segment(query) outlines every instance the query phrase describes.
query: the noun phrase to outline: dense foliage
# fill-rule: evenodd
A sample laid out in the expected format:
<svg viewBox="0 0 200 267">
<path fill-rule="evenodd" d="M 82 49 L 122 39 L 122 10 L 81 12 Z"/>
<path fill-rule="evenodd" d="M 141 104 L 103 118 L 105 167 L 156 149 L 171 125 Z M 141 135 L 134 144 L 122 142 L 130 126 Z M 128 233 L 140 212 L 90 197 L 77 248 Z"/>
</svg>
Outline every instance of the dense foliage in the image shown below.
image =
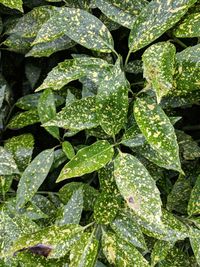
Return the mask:
<svg viewBox="0 0 200 267">
<path fill-rule="evenodd" d="M 200 262 L 200 153 L 199 140 L 200 63 L 200 1 L 196 0 L 62 0 L 0 0 L 0 29 L 1 35 L 0 58 L 0 134 L 1 138 L 0 157 L 0 266 L 23 267 L 67 267 L 103 267 L 107 266 L 128 267 L 158 266 L 163 267 L 197 267 Z"/>
</svg>

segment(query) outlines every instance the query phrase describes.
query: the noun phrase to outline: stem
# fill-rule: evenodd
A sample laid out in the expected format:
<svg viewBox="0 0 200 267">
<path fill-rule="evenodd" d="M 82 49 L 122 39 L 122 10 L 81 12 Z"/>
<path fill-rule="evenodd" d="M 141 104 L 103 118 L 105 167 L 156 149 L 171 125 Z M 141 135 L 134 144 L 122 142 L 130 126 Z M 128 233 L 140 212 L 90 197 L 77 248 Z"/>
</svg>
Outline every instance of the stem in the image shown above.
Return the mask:
<svg viewBox="0 0 200 267">
<path fill-rule="evenodd" d="M 128 59 L 129 60 L 131 54 L 131 50 L 130 49 L 126 58 L 124 66 L 125 66 L 125 69 L 128 63 Z"/>
<path fill-rule="evenodd" d="M 83 227 L 84 229 L 84 230 L 95 224 L 95 222 L 92 222 L 87 225 Z"/>
<path fill-rule="evenodd" d="M 181 46 L 181 47 L 186 48 L 187 48 L 187 45 L 186 45 L 181 41 L 177 38 L 173 36 L 173 38 L 174 42 L 175 42 Z"/>
<path fill-rule="evenodd" d="M 36 195 L 37 194 L 49 194 L 60 195 L 56 192 L 44 191 L 43 191 L 37 191 Z"/>
</svg>

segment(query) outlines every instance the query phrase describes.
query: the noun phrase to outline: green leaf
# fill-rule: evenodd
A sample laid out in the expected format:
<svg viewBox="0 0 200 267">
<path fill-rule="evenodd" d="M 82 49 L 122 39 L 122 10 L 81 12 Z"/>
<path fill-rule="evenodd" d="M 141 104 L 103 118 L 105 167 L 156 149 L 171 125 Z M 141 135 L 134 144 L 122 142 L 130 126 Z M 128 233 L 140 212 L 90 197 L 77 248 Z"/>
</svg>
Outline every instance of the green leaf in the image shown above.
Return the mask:
<svg viewBox="0 0 200 267">
<path fill-rule="evenodd" d="M 150 47 L 146 49 L 142 56 L 144 72 L 143 75 L 147 80 L 150 85 L 151 85 L 153 90 L 155 90 L 156 95 L 157 99 L 157 101 L 159 104 L 163 96 L 167 95 L 169 91 L 173 88 L 173 77 L 175 70 L 175 57 L 176 49 L 174 45 L 168 42 L 161 42 L 150 46 Z M 154 60 L 151 59 L 153 58 Z"/>
<path fill-rule="evenodd" d="M 131 29 L 134 22 L 136 18 L 144 7 L 146 6 L 148 2 L 144 0 L 140 0 L 134 1 L 134 5 L 133 6 L 133 1 L 129 0 L 128 1 L 124 1 L 114 0 L 115 1 L 107 0 L 95 0 L 96 5 L 107 17 L 116 22 L 127 28 Z"/>
<path fill-rule="evenodd" d="M 191 246 L 195 256 L 197 263 L 200 264 L 200 239 L 199 237 L 197 238 L 190 238 L 190 240 Z"/>
<path fill-rule="evenodd" d="M 159 266 L 162 267 L 176 267 L 191 266 L 190 263 L 189 256 L 181 250 L 176 247 L 175 247 L 171 250 L 170 251 L 165 259 L 159 263 Z"/>
<path fill-rule="evenodd" d="M 71 224 L 69 225 L 59 226 L 53 225 L 49 227 L 44 228 L 34 233 L 25 235 L 16 240 L 12 246 L 9 252 L 10 256 L 13 252 L 15 252 L 23 248 L 29 247 L 33 246 L 37 244 L 41 244 L 51 246 L 52 250 L 49 255 L 48 258 L 59 258 L 63 256 L 68 252 L 71 247 L 80 237 L 84 228 L 78 225 Z"/>
<path fill-rule="evenodd" d="M 188 8 L 192 6 L 197 0 L 178 0 L 170 1 L 162 0 L 156 1 L 158 0 L 152 0 L 141 12 L 134 23 L 129 37 L 129 46 L 130 52 L 134 52 L 146 46 L 155 40 L 159 37 L 165 32 L 177 23 L 181 18 L 188 10 Z"/>
<path fill-rule="evenodd" d="M 0 147 L 0 175 L 5 175 L 18 174 L 19 172 L 19 171 L 15 162 L 11 153 L 2 147 Z"/>
<path fill-rule="evenodd" d="M 15 136 L 5 141 L 5 148 L 11 153 L 12 153 L 14 159 L 17 165 L 20 172 L 23 172 L 28 165 L 30 163 L 34 146 L 34 139 L 32 135 L 30 134 L 25 134 L 21 135 Z"/>
<path fill-rule="evenodd" d="M 161 161 L 167 160 L 168 168 L 182 172 L 181 167 L 179 156 L 179 149 L 176 138 L 175 132 L 173 126 L 170 121 L 170 120 L 166 115 L 160 106 L 155 103 L 150 97 L 146 96 L 147 97 L 136 98 L 134 105 L 134 115 L 137 123 L 141 131 L 145 137 L 147 141 L 155 152 L 157 152 L 161 159 Z"/>
<path fill-rule="evenodd" d="M 53 162 L 54 153 L 53 149 L 48 149 L 43 151 L 38 155 L 37 155 L 34 159 L 28 166 L 23 173 L 18 185 L 17 194 L 17 207 L 20 208 L 24 206 L 34 195 L 47 176 Z"/>
<path fill-rule="evenodd" d="M 11 34 L 2 44 L 3 44 L 9 48 L 5 48 L 9 51 L 11 51 L 22 54 L 26 54 L 30 49 L 31 47 L 31 43 L 33 39 L 27 38 L 23 38 L 15 34 Z"/>
<path fill-rule="evenodd" d="M 103 252 L 106 258 L 110 264 L 115 264 L 116 260 L 117 246 L 117 237 L 114 233 L 110 232 L 104 232 L 103 230 L 102 241 L 102 246 Z"/>
<path fill-rule="evenodd" d="M 94 267 L 95 265 L 98 252 L 98 242 L 94 237 L 92 232 L 92 234 L 88 233 L 84 233 L 81 237 L 73 247 L 70 253 L 70 263 L 69 267 L 82 267 L 80 266 L 89 267 Z"/>
<path fill-rule="evenodd" d="M 13 117 L 12 117 L 7 126 L 10 129 L 14 129 L 12 130 L 19 129 L 20 129 L 29 125 L 31 125 L 39 122 L 40 120 L 39 118 L 37 109 L 32 109 L 27 111 L 19 113 Z"/>
<path fill-rule="evenodd" d="M 173 33 L 176 37 L 181 38 L 186 38 L 199 37 L 200 35 L 200 13 L 191 13 L 193 14 L 188 14 L 178 25 L 178 26 L 174 28 Z"/>
<path fill-rule="evenodd" d="M 119 213 L 115 219 L 114 219 L 110 225 L 111 227 L 121 239 L 123 239 L 128 242 L 137 247 L 144 249 L 144 250 L 147 249 L 145 242 L 144 236 L 143 236 L 142 232 L 136 222 L 135 222 L 128 217 L 122 213 Z"/>
<path fill-rule="evenodd" d="M 73 131 L 81 131 L 81 130 L 93 128 L 98 126 L 98 122 L 95 109 L 95 97 L 88 97 L 80 100 L 77 100 L 73 102 L 68 106 L 65 107 L 58 113 L 54 119 L 44 124 L 43 126 L 56 126 L 61 127 L 65 129 L 69 129 Z"/>
<path fill-rule="evenodd" d="M 87 57 L 79 57 L 74 59 L 66 60 L 60 63 L 50 71 L 47 77 L 42 84 L 36 91 L 39 91 L 45 89 L 50 88 L 53 90 L 59 90 L 65 85 L 74 80 L 76 80 L 82 77 L 87 76 L 94 81 L 97 82 L 102 75 L 101 73 L 107 73 L 110 67 L 110 65 L 105 61 L 99 58 Z"/>
<path fill-rule="evenodd" d="M 65 7 L 60 9 L 59 13 L 51 17 L 47 22 L 43 24 L 42 28 L 40 29 L 36 38 L 33 43 L 34 44 L 42 43 L 55 40 L 65 34 L 73 40 L 89 49 L 97 50 L 98 51 L 111 53 L 114 50 L 113 45 L 113 41 L 112 37 L 110 33 L 104 24 L 97 18 L 91 14 L 83 10 L 79 9 L 69 8 Z"/>
<path fill-rule="evenodd" d="M 14 180 L 15 175 L 3 175 L 5 176 L 0 175 L 0 193 L 3 197 L 4 198 L 5 198 L 5 194 L 9 191 L 12 184 L 13 178 Z"/>
<path fill-rule="evenodd" d="M 188 214 L 191 216 L 196 214 L 200 214 L 200 175 L 199 175 L 196 180 L 196 182 L 192 190 L 189 201 L 188 206 Z"/>
<path fill-rule="evenodd" d="M 139 129 L 136 123 L 135 124 L 126 130 L 122 138 L 121 144 L 122 144 L 129 147 L 133 148 L 134 147 L 140 146 L 145 144 L 145 138 L 144 136 Z"/>
<path fill-rule="evenodd" d="M 86 147 L 79 150 L 74 158 L 65 165 L 61 171 L 61 172 L 56 182 L 60 182 L 61 181 L 69 178 L 81 176 L 87 173 L 90 173 L 101 168 L 112 159 L 114 151 L 112 145 L 110 145 L 108 141 L 101 140 L 103 141 L 98 141 L 89 146 Z"/>
<path fill-rule="evenodd" d="M 200 89 L 200 82 L 199 84 L 200 76 L 200 69 L 199 65 L 200 57 L 200 44 L 191 47 L 189 47 L 185 49 L 179 53 L 176 54 L 176 59 L 177 65 L 175 75 L 174 77 L 176 90 L 175 89 L 176 95 L 185 95 L 191 91 L 197 90 Z"/>
<path fill-rule="evenodd" d="M 52 6 L 40 6 L 36 7 L 32 10 L 20 18 L 19 19 L 16 25 L 9 31 L 7 32 L 10 34 L 15 34 L 22 37 L 27 38 L 32 38 L 36 37 L 37 34 L 40 29 L 45 22 L 48 21 L 53 14 L 56 13 L 56 8 Z"/>
<path fill-rule="evenodd" d="M 118 211 L 119 207 L 118 201 L 117 201 L 116 197 L 112 195 L 105 192 L 103 192 L 99 194 L 95 203 L 94 210 L 94 217 L 95 221 L 99 224 L 108 224 L 113 221 Z"/>
<path fill-rule="evenodd" d="M 143 73 L 143 64 L 141 60 L 132 60 L 134 61 L 130 61 L 125 67 L 125 71 L 129 73 L 138 74 Z"/>
<path fill-rule="evenodd" d="M 154 179 L 150 175 L 146 169 L 138 159 L 133 156 L 129 154 L 124 154 L 120 152 L 114 162 L 114 174 L 117 185 L 120 192 L 126 201 L 128 206 L 133 209 L 136 214 L 143 217 L 151 222 L 155 222 L 160 223 L 160 218 L 162 213 L 161 210 L 161 204 L 160 193 L 156 185 Z"/>
<path fill-rule="evenodd" d="M 165 259 L 165 258 L 169 252 L 172 248 L 174 244 L 173 243 L 161 240 L 157 240 L 154 245 L 153 250 L 151 254 L 151 265 L 154 266 L 159 262 Z"/>
<path fill-rule="evenodd" d="M 61 207 L 61 213 L 59 210 L 59 215 L 56 221 L 56 225 L 60 225 L 71 224 L 79 224 L 83 207 L 83 191 L 81 185 L 80 188 L 73 192 L 73 193 L 70 199 L 65 206 Z"/>
<path fill-rule="evenodd" d="M 62 149 L 65 154 L 66 155 L 68 159 L 72 159 L 75 155 L 74 149 L 70 142 L 66 141 L 65 140 L 62 144 Z"/>
<path fill-rule="evenodd" d="M 125 77 L 125 73 L 121 71 L 117 61 L 117 65 L 113 68 L 111 73 L 102 80 L 98 89 L 98 93 L 96 99 L 96 109 L 97 115 L 100 125 L 107 134 L 113 136 L 119 132 L 125 123 L 127 118 L 128 106 L 128 96 L 129 84 Z"/>
<path fill-rule="evenodd" d="M 22 0 L 0 0 L 0 4 L 4 4 L 3 5 L 12 9 L 16 9 L 22 12 L 23 12 L 23 9 L 22 4 L 23 4 Z"/>
<path fill-rule="evenodd" d="M 40 120 L 42 124 L 47 122 L 52 119 L 56 116 L 56 109 L 54 96 L 53 92 L 49 89 L 48 89 L 44 91 L 40 97 L 38 103 L 38 113 Z M 49 127 L 45 127 L 45 128 L 51 135 L 59 140 L 59 128 L 55 126 L 51 126 Z"/>
<path fill-rule="evenodd" d="M 30 63 L 26 63 L 25 68 L 25 73 L 30 85 L 31 85 L 32 90 L 33 89 L 37 83 L 40 77 L 41 73 L 41 68 L 38 66 L 34 64 Z M 35 95 L 39 95 L 37 94 L 32 94 L 32 96 Z"/>
</svg>

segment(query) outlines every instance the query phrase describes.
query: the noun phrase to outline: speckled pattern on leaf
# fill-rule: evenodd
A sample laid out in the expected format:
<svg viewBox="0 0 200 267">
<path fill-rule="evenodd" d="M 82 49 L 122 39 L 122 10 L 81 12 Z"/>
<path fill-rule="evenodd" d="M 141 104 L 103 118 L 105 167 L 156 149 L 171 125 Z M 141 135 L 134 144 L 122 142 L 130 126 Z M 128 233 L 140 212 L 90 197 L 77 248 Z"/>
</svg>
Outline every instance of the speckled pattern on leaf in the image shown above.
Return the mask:
<svg viewBox="0 0 200 267">
<path fill-rule="evenodd" d="M 173 77 L 175 70 L 175 57 L 176 49 L 174 45 L 168 42 L 162 42 L 149 46 L 151 47 L 147 48 L 143 54 L 142 58 L 143 62 L 143 67 L 144 71 L 143 75 L 151 85 L 153 90 L 155 90 L 157 98 L 157 102 L 160 103 L 162 97 L 168 94 L 168 92 L 172 89 L 173 85 Z"/>
<path fill-rule="evenodd" d="M 15 174 L 19 173 L 19 171 L 14 159 L 11 153 L 6 149 L 2 147 L 0 147 L 0 175 L 8 175 Z"/>
<path fill-rule="evenodd" d="M 34 195 L 37 191 L 40 186 L 43 182 L 46 177 L 47 176 L 53 162 L 54 154 L 54 153 L 53 149 L 48 149 L 43 151 L 34 158 L 34 159 L 28 166 L 23 173 L 21 178 L 18 184 L 17 195 L 17 207 L 19 208 L 24 206 Z"/>
<path fill-rule="evenodd" d="M 160 193 L 156 185 L 154 179 L 150 175 L 146 169 L 139 160 L 130 154 L 124 154 L 120 152 L 116 158 L 114 162 L 114 174 L 117 185 L 119 190 L 121 194 L 124 198 L 130 208 L 133 209 L 136 214 L 141 217 L 146 219 L 150 222 L 155 222 L 160 223 L 161 215 L 162 214 L 161 209 L 161 204 Z"/>
<path fill-rule="evenodd" d="M 141 131 L 152 148 L 158 153 L 160 157 L 167 157 L 169 162 L 171 163 L 171 169 L 178 170 L 176 171 L 182 172 L 181 167 L 179 156 L 179 149 L 175 133 L 174 128 L 169 119 L 160 106 L 155 103 L 150 97 L 146 96 L 147 97 L 136 98 L 134 105 L 134 115 L 137 123 Z"/>
<path fill-rule="evenodd" d="M 152 266 L 155 266 L 156 264 L 164 259 L 172 248 L 174 244 L 174 243 L 161 240 L 157 240 L 154 245 L 151 255 L 151 262 Z"/>
<path fill-rule="evenodd" d="M 40 29 L 36 38 L 33 43 L 33 45 L 35 44 L 52 41 L 66 34 L 68 36 L 73 40 L 78 43 L 86 47 L 86 48 L 96 50 L 102 52 L 111 52 L 114 50 L 112 37 L 109 31 L 105 25 L 96 17 L 89 13 L 85 11 L 80 9 L 71 8 L 63 7 L 65 8 L 60 8 L 59 13 L 51 17 L 47 22 L 43 24 L 42 28 Z"/>
<path fill-rule="evenodd" d="M 189 201 L 188 206 L 188 213 L 191 217 L 191 215 L 196 215 L 194 214 L 199 215 L 200 213 L 200 175 L 199 175 L 196 180 L 196 182 L 192 190 Z"/>
<path fill-rule="evenodd" d="M 74 158 L 64 166 L 57 180 L 57 182 L 59 182 L 65 179 L 81 176 L 85 174 L 90 173 L 101 168 L 112 159 L 114 152 L 113 146 L 108 143 L 110 142 L 103 140 L 102 141 L 98 141 L 89 146 L 86 147 L 79 150 Z"/>
<path fill-rule="evenodd" d="M 7 7 L 8 7 L 12 9 L 16 9 L 22 12 L 23 12 L 23 9 L 22 4 L 23 4 L 22 0 L 0 0 L 0 4 L 2 4 L 6 6 Z"/>
<path fill-rule="evenodd" d="M 130 51 L 134 52 L 146 46 L 162 35 L 165 32 L 177 23 L 181 18 L 188 10 L 188 8 L 192 6 L 197 0 L 152 0 L 142 11 L 137 18 L 134 24 L 133 24 L 131 32 L 129 38 L 129 47 Z"/>
</svg>

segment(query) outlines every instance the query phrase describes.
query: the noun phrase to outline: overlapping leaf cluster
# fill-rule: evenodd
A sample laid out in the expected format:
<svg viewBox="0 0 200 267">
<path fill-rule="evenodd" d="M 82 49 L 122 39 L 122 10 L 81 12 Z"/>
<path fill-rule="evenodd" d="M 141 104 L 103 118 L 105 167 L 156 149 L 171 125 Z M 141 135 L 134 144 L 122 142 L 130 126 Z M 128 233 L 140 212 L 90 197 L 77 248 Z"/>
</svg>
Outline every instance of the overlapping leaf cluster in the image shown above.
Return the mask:
<svg viewBox="0 0 200 267">
<path fill-rule="evenodd" d="M 0 266 L 10 266 L 101 267 L 106 266 L 129 267 L 159 266 L 164 267 L 197 267 L 200 262 L 200 148 L 196 140 L 184 130 L 200 129 L 198 125 L 184 124 L 184 112 L 199 104 L 200 100 L 200 2 L 196 0 L 139 0 L 135 1 L 105 0 L 48 0 L 44 1 L 0 0 L 0 29 L 1 35 L 0 68 L 0 133 L 1 137 L 0 160 Z"/>
</svg>

